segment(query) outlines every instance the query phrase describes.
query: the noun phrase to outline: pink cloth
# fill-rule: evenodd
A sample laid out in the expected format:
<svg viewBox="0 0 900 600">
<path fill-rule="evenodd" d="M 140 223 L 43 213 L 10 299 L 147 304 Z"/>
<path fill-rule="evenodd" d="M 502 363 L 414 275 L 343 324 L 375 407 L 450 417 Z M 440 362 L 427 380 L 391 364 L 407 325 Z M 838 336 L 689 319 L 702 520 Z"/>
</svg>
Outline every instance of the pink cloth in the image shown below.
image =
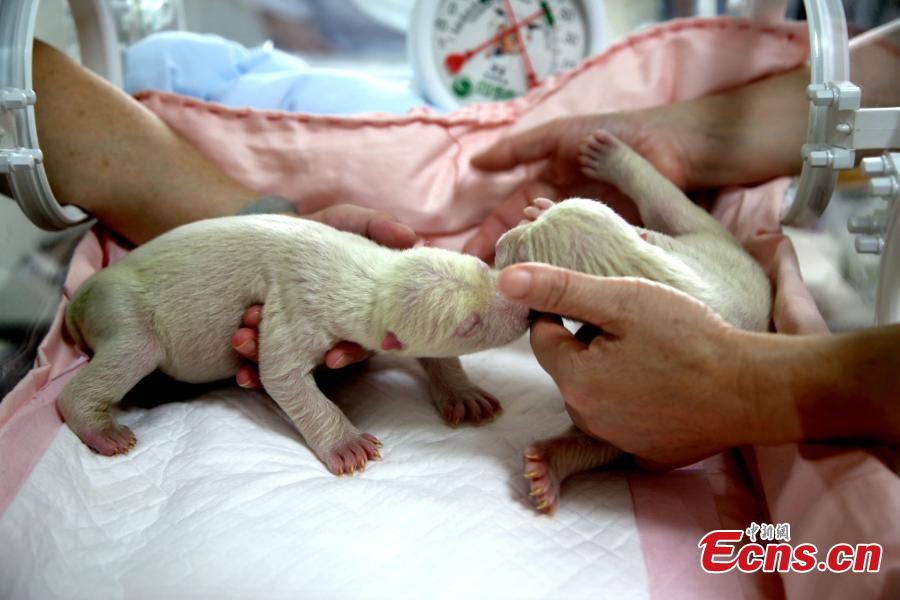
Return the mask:
<svg viewBox="0 0 900 600">
<path fill-rule="evenodd" d="M 640 108 L 700 96 L 802 65 L 807 51 L 805 25 L 764 25 L 728 19 L 671 22 L 633 36 L 571 70 L 549 80 L 523 98 L 498 104 L 470 106 L 444 116 L 423 109 L 401 117 L 382 115 L 329 117 L 227 108 L 173 95 L 149 92 L 138 95 L 143 104 L 235 178 L 259 192 L 304 199 L 303 211 L 321 209 L 333 198 L 390 211 L 441 246 L 459 248 L 484 218 L 523 179 L 525 168 L 499 175 L 479 173 L 468 166 L 470 157 L 506 134 L 574 113 Z M 732 454 L 717 456 L 692 468 L 656 478 L 637 474 L 630 479 L 652 595 L 658 598 L 713 598 L 739 590 L 747 597 L 781 595 L 780 584 L 765 576 L 705 575 L 699 567 L 697 541 L 712 527 L 742 528 L 768 511 L 770 522 L 791 522 L 794 540 L 864 542 L 886 540 L 885 567 L 880 575 L 867 575 L 872 589 L 886 585 L 887 571 L 899 568 L 900 553 L 888 551 L 900 536 L 900 519 L 896 509 L 900 486 L 874 457 L 860 450 L 814 461 L 803 459 L 795 446 L 756 449 L 760 480 L 769 506 L 758 505 Z M 60 316 L 42 345 L 37 365 L 0 406 L 0 514 L 8 506 L 61 423 L 52 405 L 62 385 L 84 359 L 63 340 Z M 728 191 L 719 196 L 714 212 L 766 268 L 775 287 L 775 327 L 785 333 L 823 332 L 826 328 L 802 282 L 791 244 L 781 233 L 777 218 L 785 182 L 777 181 L 753 189 Z M 96 229 L 78 247 L 66 285 L 67 295 L 90 274 L 125 252 Z M 802 598 L 831 584 L 815 573 L 785 578 L 785 591 Z M 872 503 L 886 511 L 876 519 L 868 515 Z"/>
</svg>

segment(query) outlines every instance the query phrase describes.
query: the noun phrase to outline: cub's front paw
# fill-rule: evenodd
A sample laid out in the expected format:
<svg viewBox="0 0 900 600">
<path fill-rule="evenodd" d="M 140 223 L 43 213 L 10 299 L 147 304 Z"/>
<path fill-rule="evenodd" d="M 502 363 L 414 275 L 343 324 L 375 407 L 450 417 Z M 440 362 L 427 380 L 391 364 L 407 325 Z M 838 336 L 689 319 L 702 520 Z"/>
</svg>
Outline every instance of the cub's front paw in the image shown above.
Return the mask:
<svg viewBox="0 0 900 600">
<path fill-rule="evenodd" d="M 349 474 L 354 474 L 357 470 L 362 472 L 370 459 L 382 460 L 378 449 L 383 445 L 378 439 L 369 434 L 360 434 L 348 440 L 340 443 L 327 452 L 323 461 L 330 472 L 338 476 Z"/>
<path fill-rule="evenodd" d="M 443 419 L 451 426 L 456 426 L 465 421 L 469 421 L 477 425 L 482 421 L 491 421 L 503 411 L 498 399 L 475 386 L 460 389 L 441 391 L 439 397 L 434 400 Z"/>
<path fill-rule="evenodd" d="M 94 452 L 106 456 L 113 456 L 121 454 L 127 454 L 131 448 L 135 446 L 137 440 L 131 429 L 125 426 L 114 423 L 104 427 L 85 431 L 76 432 L 85 444 Z"/>
</svg>

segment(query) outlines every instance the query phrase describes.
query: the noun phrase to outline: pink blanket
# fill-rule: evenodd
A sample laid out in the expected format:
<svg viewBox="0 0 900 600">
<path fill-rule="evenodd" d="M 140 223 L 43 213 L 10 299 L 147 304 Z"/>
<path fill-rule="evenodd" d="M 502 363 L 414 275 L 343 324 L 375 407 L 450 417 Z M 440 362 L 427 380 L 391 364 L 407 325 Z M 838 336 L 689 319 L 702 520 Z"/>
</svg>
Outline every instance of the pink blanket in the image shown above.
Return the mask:
<svg viewBox="0 0 900 600">
<path fill-rule="evenodd" d="M 505 134 L 570 114 L 645 107 L 704 95 L 802 65 L 807 51 L 805 25 L 764 25 L 729 19 L 672 22 L 633 36 L 567 72 L 550 79 L 524 98 L 498 104 L 470 106 L 444 116 L 423 109 L 401 117 L 382 115 L 331 117 L 225 108 L 182 97 L 151 92 L 138 95 L 145 106 L 240 181 L 258 191 L 303 200 L 303 211 L 320 209 L 333 198 L 388 210 L 438 245 L 458 249 L 501 198 L 514 189 L 527 170 L 497 175 L 480 173 L 470 168 L 469 158 Z M 654 598 L 781 595 L 783 590 L 789 597 L 851 596 L 851 590 L 886 591 L 900 571 L 900 483 L 874 455 L 858 449 L 808 457 L 805 449 L 794 446 L 756 448 L 746 454 L 756 464 L 757 496 L 731 453 L 664 476 L 635 475 L 629 479 Z M 821 551 L 838 542 L 883 544 L 884 556 L 881 574 L 810 574 L 783 576 L 706 575 L 699 567 L 697 541 L 712 528 L 741 528 L 759 521 L 791 523 L 792 541 L 817 543 Z M 65 299 L 32 371 L 0 405 L 0 514 L 4 511 L 61 425 L 53 404 L 60 389 L 85 360 L 62 339 L 60 317 Z M 774 326 L 781 333 L 820 333 L 827 329 L 802 281 L 792 247 L 781 231 L 778 216 L 786 180 L 753 188 L 723 191 L 713 210 L 769 272 L 775 291 Z M 66 285 L 67 296 L 89 275 L 126 252 L 97 228 L 83 240 L 74 257 Z"/>
</svg>

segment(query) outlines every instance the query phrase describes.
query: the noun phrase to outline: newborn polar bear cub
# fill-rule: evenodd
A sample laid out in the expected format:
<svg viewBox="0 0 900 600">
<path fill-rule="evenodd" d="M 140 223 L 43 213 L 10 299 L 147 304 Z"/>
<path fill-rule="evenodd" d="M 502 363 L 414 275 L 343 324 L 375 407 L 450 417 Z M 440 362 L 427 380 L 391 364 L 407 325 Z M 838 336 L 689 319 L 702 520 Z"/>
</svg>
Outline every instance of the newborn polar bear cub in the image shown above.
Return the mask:
<svg viewBox="0 0 900 600">
<path fill-rule="evenodd" d="M 115 421 L 110 411 L 140 379 L 157 369 L 181 382 L 209 382 L 234 376 L 240 362 L 229 341 L 249 304 L 265 304 L 258 342 L 260 380 L 269 394 L 291 420 L 314 453 L 335 474 L 353 473 L 378 455 L 379 440 L 358 430 L 318 388 L 311 373 L 331 346 L 344 339 L 369 348 L 419 358 L 428 379 L 434 402 L 444 419 L 455 426 L 464 418 L 475 422 L 493 417 L 500 409 L 498 401 L 468 381 L 457 356 L 510 343 L 528 329 L 528 308 L 505 300 L 496 287 L 497 273 L 475 257 L 429 247 L 401 251 L 385 248 L 365 238 L 312 221 L 287 216 L 261 215 L 212 219 L 181 226 L 132 251 L 127 257 L 91 277 L 77 290 L 66 311 L 66 327 L 74 341 L 93 350 L 93 358 L 65 387 L 57 404 L 67 424 L 84 443 L 102 455 L 125 453 L 137 442 L 131 430 Z"/>
<path fill-rule="evenodd" d="M 541 198 L 525 209 L 526 220 L 497 241 L 496 266 L 501 268 L 517 262 L 540 262 L 600 276 L 637 276 L 668 284 L 705 302 L 729 323 L 744 330 L 767 331 L 771 307 L 771 289 L 764 271 L 719 222 L 694 204 L 680 190 L 629 147 L 606 131 L 597 131 L 581 146 L 580 162 L 585 175 L 611 184 L 634 200 L 646 229 L 631 226 L 603 203 L 583 199 L 570 199 L 557 204 Z M 574 430 L 570 434 L 537 443 L 525 452 L 525 475 L 531 482 L 531 496 L 538 509 L 552 514 L 558 506 L 560 483 L 571 474 L 601 466 L 623 454 L 617 448 Z"/>
</svg>

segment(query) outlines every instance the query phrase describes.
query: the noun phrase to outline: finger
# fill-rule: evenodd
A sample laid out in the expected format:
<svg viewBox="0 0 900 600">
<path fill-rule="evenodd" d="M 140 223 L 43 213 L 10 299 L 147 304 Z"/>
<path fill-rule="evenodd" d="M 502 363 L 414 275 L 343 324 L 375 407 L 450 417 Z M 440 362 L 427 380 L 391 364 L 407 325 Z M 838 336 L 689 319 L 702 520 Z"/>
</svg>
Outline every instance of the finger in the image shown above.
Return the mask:
<svg viewBox="0 0 900 600">
<path fill-rule="evenodd" d="M 368 223 L 366 236 L 377 243 L 387 247 L 401 249 L 412 247 L 419 239 L 419 237 L 414 230 L 392 218 L 379 216 L 371 219 Z"/>
<path fill-rule="evenodd" d="M 524 216 L 531 220 L 537 219 L 540 215 L 542 211 L 538 207 L 531 205 L 533 206 L 526 206 L 523 211 Z"/>
<path fill-rule="evenodd" d="M 242 322 L 245 327 L 254 329 L 258 329 L 262 319 L 262 305 L 252 305 L 243 313 Z"/>
<path fill-rule="evenodd" d="M 571 376 L 572 355 L 583 350 L 587 347 L 575 338 L 562 324 L 558 317 L 547 315 L 542 315 L 531 326 L 530 341 L 536 358 L 543 369 L 557 381 L 569 380 Z"/>
<path fill-rule="evenodd" d="M 366 349 L 352 342 L 340 342 L 326 353 L 324 361 L 327 367 L 333 369 L 339 369 L 367 358 L 371 355 Z"/>
<path fill-rule="evenodd" d="M 256 369 L 250 365 L 241 365 L 238 370 L 235 377 L 238 385 L 243 388 L 248 389 L 261 389 L 262 386 L 257 369 Z"/>
<path fill-rule="evenodd" d="M 231 341 L 232 348 L 240 355 L 245 358 L 254 362 L 258 362 L 258 354 L 257 331 L 249 328 L 240 328 L 234 334 Z"/>
<path fill-rule="evenodd" d="M 496 244 L 500 237 L 512 227 L 506 223 L 502 209 L 497 209 L 486 218 L 477 232 L 463 247 L 463 252 L 477 257 L 489 263 L 494 257 Z"/>
<path fill-rule="evenodd" d="M 536 310 L 568 317 L 608 329 L 610 323 L 632 316 L 642 280 L 635 278 L 602 278 L 541 264 L 531 263 L 507 267 L 501 273 L 499 283 L 500 291 L 510 299 L 523 303 Z"/>
<path fill-rule="evenodd" d="M 503 234 L 517 225 L 522 219 L 524 209 L 531 205 L 531 200 L 536 197 L 555 197 L 557 194 L 555 189 L 543 182 L 537 181 L 524 185 L 518 189 L 505 200 L 485 219 L 477 232 L 463 247 L 463 252 L 476 256 L 486 261 L 490 260 L 494 255 L 496 243 Z"/>
<path fill-rule="evenodd" d="M 320 221 L 337 229 L 365 236 L 381 244 L 397 248 L 404 248 L 412 246 L 418 240 L 418 236 L 412 229 L 398 221 L 389 213 L 351 204 L 340 204 L 306 216 L 311 219 Z"/>
<path fill-rule="evenodd" d="M 548 157 L 554 152 L 557 147 L 560 129 L 554 121 L 527 131 L 509 136 L 500 140 L 486 150 L 473 156 L 470 162 L 473 167 L 485 171 L 500 171 L 509 169 L 520 164 L 532 162 Z"/>
</svg>

